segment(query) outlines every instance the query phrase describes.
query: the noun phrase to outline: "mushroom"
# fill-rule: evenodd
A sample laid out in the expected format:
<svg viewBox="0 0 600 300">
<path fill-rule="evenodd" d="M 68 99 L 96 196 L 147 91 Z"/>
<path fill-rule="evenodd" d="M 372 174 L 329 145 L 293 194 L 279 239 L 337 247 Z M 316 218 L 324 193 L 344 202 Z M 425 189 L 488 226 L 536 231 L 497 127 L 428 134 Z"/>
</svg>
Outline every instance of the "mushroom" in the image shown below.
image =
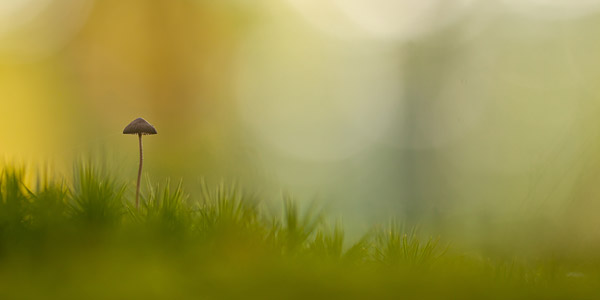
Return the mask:
<svg viewBox="0 0 600 300">
<path fill-rule="evenodd" d="M 137 118 L 127 125 L 123 130 L 123 134 L 137 134 L 139 138 L 140 160 L 137 180 L 136 193 L 136 209 L 139 209 L 139 196 L 141 175 L 142 173 L 143 158 L 142 135 L 149 135 L 158 134 L 155 128 L 145 120 L 142 118 Z"/>
</svg>

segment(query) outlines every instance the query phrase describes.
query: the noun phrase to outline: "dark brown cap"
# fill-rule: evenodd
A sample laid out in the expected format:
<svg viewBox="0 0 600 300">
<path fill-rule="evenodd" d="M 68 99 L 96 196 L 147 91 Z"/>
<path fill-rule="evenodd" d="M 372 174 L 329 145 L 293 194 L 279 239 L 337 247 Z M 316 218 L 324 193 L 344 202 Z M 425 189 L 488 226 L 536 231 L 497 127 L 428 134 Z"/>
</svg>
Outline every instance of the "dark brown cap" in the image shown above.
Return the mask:
<svg viewBox="0 0 600 300">
<path fill-rule="evenodd" d="M 157 132 L 155 128 L 145 120 L 142 118 L 138 118 L 134 120 L 124 128 L 123 133 L 124 134 L 139 134 L 146 135 L 157 134 Z"/>
</svg>

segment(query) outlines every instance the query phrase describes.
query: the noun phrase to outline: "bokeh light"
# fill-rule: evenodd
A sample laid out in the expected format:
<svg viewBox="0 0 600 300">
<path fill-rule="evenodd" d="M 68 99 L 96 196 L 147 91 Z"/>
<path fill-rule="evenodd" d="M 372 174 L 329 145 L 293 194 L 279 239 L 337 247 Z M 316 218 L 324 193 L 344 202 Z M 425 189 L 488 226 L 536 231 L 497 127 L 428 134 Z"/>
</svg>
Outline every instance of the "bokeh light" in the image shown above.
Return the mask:
<svg viewBox="0 0 600 300">
<path fill-rule="evenodd" d="M 429 33 L 446 25 L 459 18 L 469 7 L 473 0 L 459 0 L 447 1 L 429 0 L 425 1 L 407 0 L 396 1 L 380 0 L 375 1 L 353 0 L 302 1 L 298 0 L 287 0 L 291 5 L 311 24 L 320 30 L 334 36 L 344 38 L 385 39 L 404 40 L 417 37 L 420 35 Z"/>
<path fill-rule="evenodd" d="M 42 59 L 58 51 L 73 39 L 86 21 L 93 5 L 93 0 L 76 1 L 72 0 L 38 0 L 16 1 L 9 0 L 0 5 L 0 55 L 9 58 L 11 62 L 28 61 Z"/>
<path fill-rule="evenodd" d="M 284 155 L 291 155 L 301 159 L 322 161 L 346 159 L 367 148 L 387 131 L 401 104 L 401 78 L 398 64 L 389 64 L 394 52 L 384 47 L 380 49 L 365 48 L 358 44 L 331 43 L 325 40 L 308 36 L 303 38 L 309 42 L 299 47 L 297 41 L 302 32 L 289 36 L 286 31 L 274 32 L 259 30 L 255 34 L 248 36 L 240 50 L 237 91 L 238 110 L 243 120 L 259 140 L 279 151 Z M 372 83 L 364 86 L 365 80 Z M 350 52 L 346 47 L 353 47 Z"/>
<path fill-rule="evenodd" d="M 540 18 L 574 18 L 596 13 L 600 7 L 600 1 L 596 0 L 574 0 L 570 1 L 554 0 L 501 0 L 507 5 L 516 12 L 528 15 L 529 17 Z"/>
</svg>

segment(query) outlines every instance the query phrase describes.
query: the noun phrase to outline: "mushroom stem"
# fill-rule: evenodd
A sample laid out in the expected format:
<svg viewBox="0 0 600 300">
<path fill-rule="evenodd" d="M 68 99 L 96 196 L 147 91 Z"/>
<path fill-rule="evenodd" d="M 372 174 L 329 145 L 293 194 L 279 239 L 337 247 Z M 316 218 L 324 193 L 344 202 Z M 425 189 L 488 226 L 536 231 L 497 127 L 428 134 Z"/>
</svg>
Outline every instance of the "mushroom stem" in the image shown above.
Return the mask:
<svg viewBox="0 0 600 300">
<path fill-rule="evenodd" d="M 140 160 L 138 174 L 136 190 L 136 210 L 139 210 L 139 198 L 140 184 L 142 171 L 143 161 L 143 153 L 142 134 L 138 132 L 139 142 L 140 156 Z"/>
</svg>

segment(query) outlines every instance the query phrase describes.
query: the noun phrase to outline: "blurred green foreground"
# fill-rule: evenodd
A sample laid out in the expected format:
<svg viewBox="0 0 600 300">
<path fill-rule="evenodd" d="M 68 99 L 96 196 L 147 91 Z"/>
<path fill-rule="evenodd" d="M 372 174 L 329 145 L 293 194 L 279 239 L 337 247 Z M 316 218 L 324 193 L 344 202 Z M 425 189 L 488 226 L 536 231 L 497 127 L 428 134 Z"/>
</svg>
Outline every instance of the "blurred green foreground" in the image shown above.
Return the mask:
<svg viewBox="0 0 600 300">
<path fill-rule="evenodd" d="M 284 197 L 283 214 L 275 217 L 262 207 L 260 199 L 223 184 L 212 188 L 203 183 L 196 187 L 202 196 L 196 199 L 186 196 L 182 186 L 168 182 L 148 184 L 139 212 L 132 207 L 131 188 L 104 169 L 85 163 L 76 167 L 72 181 L 53 180 L 43 175 L 35 177 L 35 184 L 26 185 L 28 178 L 23 169 L 7 166 L 2 173 L 0 185 L 0 299 L 84 299 L 107 298 L 115 299 L 258 298 L 320 298 L 475 299 L 594 299 L 600 295 L 600 256 L 570 258 L 557 252 L 527 258 L 516 253 L 509 257 L 485 257 L 444 239 L 422 237 L 416 230 L 406 229 L 394 222 L 381 221 L 389 225 L 375 227 L 361 239 L 352 243 L 345 241 L 342 225 L 329 226 L 318 208 L 299 209 L 290 197 Z"/>
</svg>

